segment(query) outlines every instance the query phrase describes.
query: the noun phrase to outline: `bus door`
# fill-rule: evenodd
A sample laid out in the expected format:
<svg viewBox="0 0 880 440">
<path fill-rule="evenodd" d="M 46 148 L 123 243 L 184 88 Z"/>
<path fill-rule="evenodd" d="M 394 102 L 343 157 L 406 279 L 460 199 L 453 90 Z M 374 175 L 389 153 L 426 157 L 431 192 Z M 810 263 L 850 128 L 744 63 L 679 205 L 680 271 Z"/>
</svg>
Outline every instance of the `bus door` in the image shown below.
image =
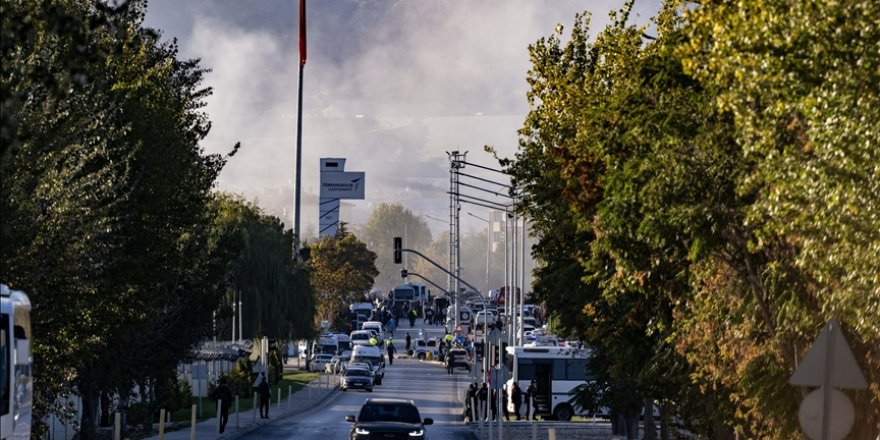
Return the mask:
<svg viewBox="0 0 880 440">
<path fill-rule="evenodd" d="M 535 414 L 551 414 L 551 402 L 553 370 L 554 363 L 552 359 L 534 359 L 534 378 L 537 390 L 535 398 Z"/>
</svg>

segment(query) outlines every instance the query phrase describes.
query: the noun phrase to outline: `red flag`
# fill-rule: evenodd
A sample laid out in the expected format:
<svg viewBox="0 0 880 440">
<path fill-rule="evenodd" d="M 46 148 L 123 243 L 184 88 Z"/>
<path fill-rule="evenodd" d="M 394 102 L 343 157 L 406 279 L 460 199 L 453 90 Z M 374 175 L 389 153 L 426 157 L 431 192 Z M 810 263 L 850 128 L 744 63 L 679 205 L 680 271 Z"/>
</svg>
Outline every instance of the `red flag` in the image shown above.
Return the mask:
<svg viewBox="0 0 880 440">
<path fill-rule="evenodd" d="M 299 12 L 300 16 L 300 36 L 299 40 L 300 62 L 303 67 L 306 63 L 307 55 L 306 32 L 306 0 L 300 0 L 300 8 Z"/>
</svg>

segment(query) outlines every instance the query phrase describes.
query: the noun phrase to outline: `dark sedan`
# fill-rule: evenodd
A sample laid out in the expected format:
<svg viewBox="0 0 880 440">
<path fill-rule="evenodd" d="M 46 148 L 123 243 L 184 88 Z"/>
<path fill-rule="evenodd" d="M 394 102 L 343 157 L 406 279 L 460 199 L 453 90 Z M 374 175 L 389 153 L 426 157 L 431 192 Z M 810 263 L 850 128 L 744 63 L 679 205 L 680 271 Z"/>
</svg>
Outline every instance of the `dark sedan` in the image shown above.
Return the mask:
<svg viewBox="0 0 880 440">
<path fill-rule="evenodd" d="M 372 392 L 374 383 L 373 378 L 373 372 L 367 369 L 355 368 L 348 368 L 340 379 L 340 386 L 343 391 L 356 388 L 364 389 L 369 392 Z"/>
<path fill-rule="evenodd" d="M 391 440 L 422 440 L 427 439 L 425 426 L 433 424 L 433 420 L 429 417 L 422 420 L 416 406 L 411 400 L 397 399 L 376 399 L 370 398 L 364 403 L 357 418 L 352 415 L 346 416 L 346 420 L 353 423 L 350 435 L 350 440 L 384 439 Z"/>
</svg>

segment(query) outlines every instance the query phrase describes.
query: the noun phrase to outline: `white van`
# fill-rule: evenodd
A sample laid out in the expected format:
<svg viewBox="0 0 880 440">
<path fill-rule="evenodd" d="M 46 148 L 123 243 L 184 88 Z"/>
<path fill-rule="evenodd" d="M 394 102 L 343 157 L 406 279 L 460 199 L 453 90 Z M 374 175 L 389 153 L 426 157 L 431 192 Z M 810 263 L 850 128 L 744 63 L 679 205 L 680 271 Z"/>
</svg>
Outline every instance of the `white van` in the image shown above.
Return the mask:
<svg viewBox="0 0 880 440">
<path fill-rule="evenodd" d="M 376 378 L 380 381 L 376 384 L 381 384 L 381 380 L 384 376 L 384 358 L 382 352 L 379 347 L 371 345 L 354 345 L 350 361 L 351 362 L 360 362 L 367 361 L 372 365 Z"/>
<path fill-rule="evenodd" d="M 384 332 L 384 328 L 381 322 L 377 321 L 368 321 L 363 323 L 361 327 L 364 330 L 375 330 L 377 334 L 377 338 L 380 344 L 384 341 L 385 336 Z"/>
</svg>

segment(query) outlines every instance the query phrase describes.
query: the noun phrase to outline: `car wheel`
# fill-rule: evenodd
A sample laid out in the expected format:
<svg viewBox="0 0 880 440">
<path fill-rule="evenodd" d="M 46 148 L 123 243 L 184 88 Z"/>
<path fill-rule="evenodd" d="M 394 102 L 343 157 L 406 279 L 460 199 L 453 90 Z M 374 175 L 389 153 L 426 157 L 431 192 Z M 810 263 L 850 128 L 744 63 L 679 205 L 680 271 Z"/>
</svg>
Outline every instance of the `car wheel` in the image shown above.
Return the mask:
<svg viewBox="0 0 880 440">
<path fill-rule="evenodd" d="M 426 359 L 426 355 L 423 353 L 419 353 L 418 358 L 418 360 L 423 361 Z"/>
<path fill-rule="evenodd" d="M 347 391 L 347 388 L 342 388 L 342 391 L 345 392 Z"/>
<path fill-rule="evenodd" d="M 373 389 L 371 388 L 369 388 L 365 390 L 368 392 L 373 392 Z"/>
<path fill-rule="evenodd" d="M 557 420 L 566 422 L 570 421 L 573 415 L 573 411 L 572 407 L 566 404 L 560 404 L 554 409 L 553 414 Z"/>
</svg>

